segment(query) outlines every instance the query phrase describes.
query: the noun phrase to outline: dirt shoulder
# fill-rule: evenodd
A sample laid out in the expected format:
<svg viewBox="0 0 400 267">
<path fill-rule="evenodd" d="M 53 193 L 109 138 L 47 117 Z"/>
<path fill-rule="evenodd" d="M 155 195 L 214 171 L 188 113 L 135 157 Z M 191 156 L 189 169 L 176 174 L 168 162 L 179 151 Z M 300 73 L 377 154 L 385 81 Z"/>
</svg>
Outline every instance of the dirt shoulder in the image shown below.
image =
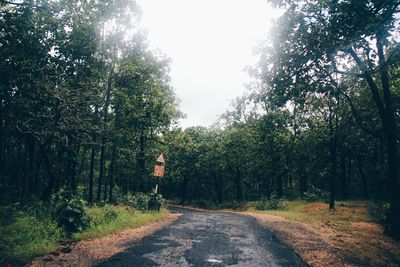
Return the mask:
<svg viewBox="0 0 400 267">
<path fill-rule="evenodd" d="M 344 223 L 328 221 L 308 222 L 302 222 L 292 221 L 279 216 L 258 213 L 256 212 L 246 211 L 238 213 L 256 218 L 259 222 L 275 232 L 278 239 L 286 245 L 290 247 L 306 262 L 311 266 L 317 267 L 328 266 L 400 266 L 400 244 L 387 237 L 383 233 L 383 228 L 378 224 L 366 222 L 352 222 Z"/>
<path fill-rule="evenodd" d="M 345 260 L 342 252 L 328 243 L 307 225 L 298 222 L 290 221 L 282 217 L 251 212 L 237 212 L 239 213 L 256 218 L 260 223 L 264 225 L 269 229 L 275 232 L 276 236 L 281 242 L 290 247 L 307 263 L 311 266 L 353 266 Z"/>
<path fill-rule="evenodd" d="M 136 228 L 125 230 L 119 233 L 88 241 L 81 241 L 71 245 L 61 246 L 59 251 L 36 259 L 30 264 L 27 266 L 40 267 L 44 266 L 48 267 L 59 266 L 79 266 L 83 267 L 87 266 L 91 266 L 95 263 L 106 259 L 123 251 L 133 244 L 158 231 L 172 223 L 182 215 L 178 213 L 170 213 L 166 219 L 149 224 Z"/>
</svg>

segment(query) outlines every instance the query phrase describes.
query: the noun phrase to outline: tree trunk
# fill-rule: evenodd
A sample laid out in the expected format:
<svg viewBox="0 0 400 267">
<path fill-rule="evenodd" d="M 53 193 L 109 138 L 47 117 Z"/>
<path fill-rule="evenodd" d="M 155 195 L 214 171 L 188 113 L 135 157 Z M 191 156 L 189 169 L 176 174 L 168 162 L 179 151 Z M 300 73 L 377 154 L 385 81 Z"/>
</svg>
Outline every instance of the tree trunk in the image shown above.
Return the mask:
<svg viewBox="0 0 400 267">
<path fill-rule="evenodd" d="M 99 171 L 97 192 L 97 202 L 99 203 L 101 200 L 101 193 L 103 180 L 104 172 L 104 165 L 105 153 L 105 149 L 104 138 L 102 138 L 101 150 L 100 152 Z"/>
<path fill-rule="evenodd" d="M 185 175 L 185 177 L 184 177 L 182 182 L 181 193 L 181 200 L 180 204 L 185 204 L 186 199 L 186 195 L 187 187 L 188 180 Z"/>
<path fill-rule="evenodd" d="M 104 174 L 104 165 L 106 149 L 105 144 L 106 143 L 105 132 L 107 127 L 108 115 L 108 111 L 111 99 L 112 83 L 114 72 L 115 63 L 113 61 L 110 66 L 109 72 L 108 72 L 106 89 L 105 100 L 103 108 L 103 118 L 102 127 L 103 133 L 102 131 L 101 145 L 100 158 L 99 175 L 98 179 L 97 198 L 97 202 L 100 202 L 101 198 L 101 191 L 103 182 Z M 106 190 L 104 195 L 106 196 Z"/>
<path fill-rule="evenodd" d="M 364 197 L 366 199 L 368 199 L 369 195 L 368 189 L 368 185 L 367 178 L 364 171 L 362 167 L 362 162 L 361 157 L 358 157 L 357 160 L 357 167 L 359 171 L 361 180 L 362 180 L 363 185 Z"/>
<path fill-rule="evenodd" d="M 397 142 L 398 138 L 398 133 L 393 104 L 392 95 L 390 89 L 390 84 L 389 67 L 385 59 L 384 52 L 384 31 L 379 30 L 376 35 L 376 47 L 378 52 L 379 64 L 378 68 L 380 73 L 380 78 L 382 87 L 383 99 L 379 89 L 371 73 L 367 70 L 365 68 L 363 63 L 354 50 L 351 47 L 348 51 L 362 71 L 378 109 L 380 118 L 383 126 L 383 133 L 386 142 L 387 158 L 387 162 L 388 170 L 387 174 L 389 182 L 389 190 L 390 214 L 389 219 L 391 235 L 396 239 L 400 239 L 400 202 L 399 173 L 399 164 L 398 162 L 399 150 Z"/>
<path fill-rule="evenodd" d="M 348 185 L 347 181 L 348 179 L 347 174 L 346 161 L 346 157 L 342 154 L 340 158 L 341 171 L 340 180 L 340 184 L 342 189 L 341 196 L 344 198 L 342 199 L 347 199 L 348 197 Z"/>
<path fill-rule="evenodd" d="M 383 37 L 384 32 L 380 31 L 377 34 L 377 46 L 379 61 L 379 67 L 383 92 L 383 100 L 385 108 L 383 121 L 384 135 L 386 139 L 387 148 L 389 184 L 390 188 L 389 192 L 390 196 L 390 217 L 391 232 L 394 238 L 400 239 L 400 199 L 399 176 L 399 168 L 398 133 L 391 91 L 390 90 L 389 68 L 384 56 Z"/>
<path fill-rule="evenodd" d="M 113 201 L 113 196 L 114 178 L 114 172 L 116 157 L 116 146 L 115 141 L 112 150 L 112 155 L 109 172 L 109 202 L 112 203 Z"/>
<path fill-rule="evenodd" d="M 329 184 L 329 209 L 334 209 L 335 207 L 335 189 L 336 185 L 337 169 L 337 150 L 336 131 L 336 127 L 334 126 L 333 117 L 332 99 L 330 97 L 328 105 L 329 107 L 329 123 L 330 145 L 330 150 L 331 168 L 331 172 Z"/>
<path fill-rule="evenodd" d="M 91 203 L 93 202 L 93 191 L 94 175 L 95 157 L 95 152 L 96 154 L 95 147 L 96 140 L 96 136 L 94 133 L 93 138 L 93 143 L 91 152 L 90 167 L 89 179 L 88 198 L 88 202 Z"/>
</svg>

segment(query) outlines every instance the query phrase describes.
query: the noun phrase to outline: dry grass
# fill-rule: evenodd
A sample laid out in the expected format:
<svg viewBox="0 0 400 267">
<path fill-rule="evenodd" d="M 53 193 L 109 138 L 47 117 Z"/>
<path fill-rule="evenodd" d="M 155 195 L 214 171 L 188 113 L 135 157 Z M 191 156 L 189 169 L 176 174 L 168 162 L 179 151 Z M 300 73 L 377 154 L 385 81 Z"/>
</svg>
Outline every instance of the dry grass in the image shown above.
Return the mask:
<svg viewBox="0 0 400 267">
<path fill-rule="evenodd" d="M 259 211 L 251 210 L 247 213 L 253 216 L 278 232 L 284 240 L 283 241 L 294 248 L 311 266 L 400 266 L 400 244 L 384 234 L 383 227 L 373 222 L 368 213 L 368 203 L 364 201 L 354 201 L 338 202 L 335 210 L 330 211 L 325 203 L 309 203 L 302 201 L 292 201 L 288 203 L 288 209 L 284 211 Z M 314 247 L 319 246 L 323 249 L 308 249 L 307 247 Z M 277 221 L 277 215 L 282 219 Z"/>
</svg>

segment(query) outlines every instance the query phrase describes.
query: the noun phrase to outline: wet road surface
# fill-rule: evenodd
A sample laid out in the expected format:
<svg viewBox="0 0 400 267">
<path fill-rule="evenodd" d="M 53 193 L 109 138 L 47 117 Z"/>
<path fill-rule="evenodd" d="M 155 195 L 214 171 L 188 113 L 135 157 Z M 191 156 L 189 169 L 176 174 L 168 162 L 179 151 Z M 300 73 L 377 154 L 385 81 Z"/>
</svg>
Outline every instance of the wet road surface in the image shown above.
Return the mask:
<svg viewBox="0 0 400 267">
<path fill-rule="evenodd" d="M 255 219 L 234 214 L 214 212 L 193 211 L 185 209 L 176 208 L 172 210 L 184 213 L 179 219 L 169 226 L 135 244 L 125 252 L 115 255 L 107 261 L 98 264 L 97 266 L 215 266 L 306 266 L 293 251 L 282 245 L 274 236 L 272 232 L 257 223 Z"/>
</svg>

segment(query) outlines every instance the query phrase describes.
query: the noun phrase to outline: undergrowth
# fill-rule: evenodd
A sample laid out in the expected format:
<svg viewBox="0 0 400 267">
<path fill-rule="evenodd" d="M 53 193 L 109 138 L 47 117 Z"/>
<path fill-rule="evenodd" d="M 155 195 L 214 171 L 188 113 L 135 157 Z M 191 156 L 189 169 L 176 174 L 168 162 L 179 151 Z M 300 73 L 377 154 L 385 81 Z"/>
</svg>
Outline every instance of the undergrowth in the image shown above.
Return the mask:
<svg viewBox="0 0 400 267">
<path fill-rule="evenodd" d="M 60 242 L 68 242 L 99 237 L 118 232 L 128 228 L 133 228 L 157 221 L 166 217 L 168 213 L 164 208 L 159 212 L 151 211 L 147 211 L 148 201 L 151 198 L 142 193 L 135 195 L 131 195 L 131 202 L 127 201 L 123 204 L 117 205 L 88 206 L 86 202 L 61 190 L 52 196 L 51 201 L 47 203 L 41 202 L 30 203 L 29 205 L 22 205 L 18 203 L 12 205 L 0 207 L 0 266 L 9 263 L 17 265 L 22 265 L 37 256 L 47 254 L 57 250 Z M 164 201 L 160 198 L 160 204 Z"/>
</svg>

